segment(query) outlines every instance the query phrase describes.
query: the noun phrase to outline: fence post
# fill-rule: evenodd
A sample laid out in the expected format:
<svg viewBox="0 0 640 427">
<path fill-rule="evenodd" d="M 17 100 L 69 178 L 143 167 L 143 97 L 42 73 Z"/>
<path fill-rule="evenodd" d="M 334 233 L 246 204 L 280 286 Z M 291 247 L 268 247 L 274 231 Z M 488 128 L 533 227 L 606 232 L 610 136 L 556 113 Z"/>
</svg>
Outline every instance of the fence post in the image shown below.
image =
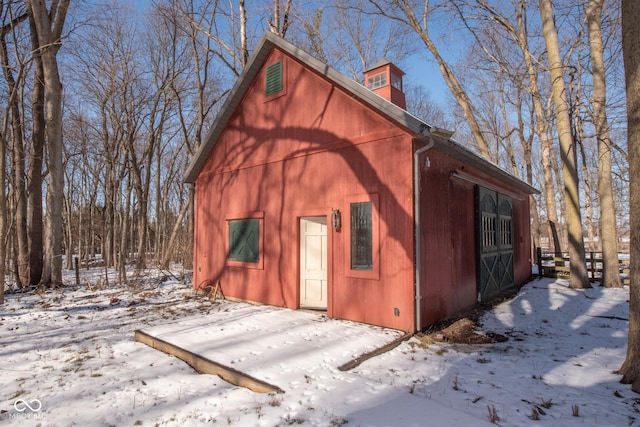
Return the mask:
<svg viewBox="0 0 640 427">
<path fill-rule="evenodd" d="M 76 285 L 80 285 L 80 279 L 79 262 L 79 258 L 77 257 L 74 258 L 75 268 L 75 275 Z"/>
<path fill-rule="evenodd" d="M 589 270 L 591 274 L 591 279 L 594 280 L 595 280 L 596 269 L 595 266 L 594 253 L 592 250 L 590 253 L 590 268 Z"/>
<path fill-rule="evenodd" d="M 536 261 L 538 268 L 538 276 L 541 277 L 543 276 L 542 263 L 542 251 L 540 247 L 537 247 L 536 250 Z"/>
</svg>

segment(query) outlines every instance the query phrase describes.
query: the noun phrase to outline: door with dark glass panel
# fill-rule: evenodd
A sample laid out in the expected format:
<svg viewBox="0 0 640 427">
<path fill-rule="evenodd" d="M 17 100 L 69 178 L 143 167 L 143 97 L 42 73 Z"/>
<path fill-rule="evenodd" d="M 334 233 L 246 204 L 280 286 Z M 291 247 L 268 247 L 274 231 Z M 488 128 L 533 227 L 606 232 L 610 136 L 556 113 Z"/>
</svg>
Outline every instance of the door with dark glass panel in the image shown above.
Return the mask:
<svg viewBox="0 0 640 427">
<path fill-rule="evenodd" d="M 510 197 L 486 188 L 478 186 L 476 192 L 476 226 L 478 278 L 478 301 L 485 301 L 512 287 L 514 283 L 514 267 L 512 209 L 512 202 Z"/>
</svg>

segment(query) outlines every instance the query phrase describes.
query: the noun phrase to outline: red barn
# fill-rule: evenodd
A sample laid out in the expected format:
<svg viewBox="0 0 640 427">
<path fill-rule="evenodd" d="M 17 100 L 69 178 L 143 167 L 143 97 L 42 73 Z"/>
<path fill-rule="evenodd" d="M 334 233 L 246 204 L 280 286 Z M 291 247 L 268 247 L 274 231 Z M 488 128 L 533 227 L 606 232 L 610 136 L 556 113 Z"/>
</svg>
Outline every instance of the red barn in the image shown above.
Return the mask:
<svg viewBox="0 0 640 427">
<path fill-rule="evenodd" d="M 365 73 L 366 88 L 276 36 L 265 33 L 185 175 L 185 181 L 196 185 L 194 261 L 194 287 L 208 280 L 219 281 L 225 296 L 277 306 L 325 310 L 328 316 L 414 332 L 528 279 L 531 273 L 529 197 L 536 190 L 450 139 L 451 133 L 433 128 L 405 111 L 402 71 L 384 60 Z"/>
</svg>

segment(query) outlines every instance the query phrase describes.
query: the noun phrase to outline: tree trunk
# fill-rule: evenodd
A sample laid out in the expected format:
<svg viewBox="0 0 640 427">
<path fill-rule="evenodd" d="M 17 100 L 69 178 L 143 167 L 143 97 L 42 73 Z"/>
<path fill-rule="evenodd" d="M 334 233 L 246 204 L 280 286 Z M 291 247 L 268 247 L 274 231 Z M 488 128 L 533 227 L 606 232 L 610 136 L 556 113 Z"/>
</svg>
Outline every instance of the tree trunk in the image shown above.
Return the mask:
<svg viewBox="0 0 640 427">
<path fill-rule="evenodd" d="M 60 82 L 55 56 L 44 54 L 47 58 L 43 60 L 45 72 L 45 96 L 48 149 L 49 184 L 47 190 L 47 199 L 46 224 L 49 229 L 48 239 L 45 243 L 45 265 L 49 264 L 44 270 L 47 275 L 42 277 L 42 283 L 56 285 L 62 284 L 62 250 L 63 208 L 62 204 L 64 197 L 64 177 L 62 147 L 62 125 L 61 121 L 62 113 L 62 86 Z"/>
<path fill-rule="evenodd" d="M 598 250 L 594 247 L 595 237 L 593 222 L 593 203 L 590 174 L 586 159 L 587 159 L 583 143 L 580 143 L 580 148 L 582 163 L 581 161 L 582 171 L 582 178 L 584 183 L 585 205 L 585 219 L 589 244 L 588 249 L 592 252 Z M 583 141 L 581 125 L 576 126 L 577 135 L 579 135 L 580 141 Z"/>
<path fill-rule="evenodd" d="M 273 19 L 269 21 L 269 26 L 271 32 L 283 38 L 285 38 L 287 30 L 291 24 L 290 17 L 290 11 L 292 0 L 287 0 L 285 6 L 284 11 L 281 11 L 280 0 L 274 0 L 273 15 Z M 244 9 L 244 2 L 242 2 L 242 6 Z M 245 25 L 246 23 L 246 17 L 245 19 Z"/>
<path fill-rule="evenodd" d="M 556 191 L 553 179 L 552 156 L 551 158 L 552 143 L 548 136 L 548 125 L 543 106 L 541 93 L 538 84 L 538 73 L 535 65 L 536 61 L 530 51 L 525 17 L 526 13 L 526 5 L 523 1 L 518 6 L 516 19 L 517 27 L 514 31 L 515 38 L 522 53 L 526 69 L 528 83 L 526 87 L 531 97 L 535 119 L 533 129 L 541 143 L 541 155 L 543 178 L 543 192 L 547 217 L 547 222 L 549 237 L 553 244 L 553 250 L 555 254 L 562 254 L 562 248 L 558 232 L 558 217 L 556 201 Z"/>
<path fill-rule="evenodd" d="M 44 73 L 40 56 L 37 43 L 33 44 L 34 74 L 32 97 L 32 142 L 30 146 L 30 155 L 28 193 L 29 207 L 28 216 L 29 238 L 29 256 L 30 284 L 35 285 L 39 283 L 42 277 L 43 267 L 43 210 L 42 171 L 45 140 L 44 91 Z M 37 39 L 37 34 L 34 23 L 30 21 L 32 41 Z"/>
<path fill-rule="evenodd" d="M 194 266 L 194 244 L 195 222 L 195 186 L 191 185 L 188 190 L 188 198 L 189 204 L 187 214 L 188 214 L 187 221 L 187 234 L 189 238 L 186 239 L 184 251 L 184 258 L 182 262 L 184 268 L 188 270 L 193 270 Z"/>
<path fill-rule="evenodd" d="M 573 142 L 564 77 L 564 66 L 561 59 L 556 28 L 554 23 L 552 5 L 550 0 L 539 0 L 543 32 L 546 44 L 549 61 L 549 70 L 552 81 L 553 98 L 556 109 L 556 124 L 559 136 L 564 186 L 564 193 L 570 264 L 569 286 L 573 288 L 584 288 L 589 287 L 584 248 L 583 230 L 581 220 L 577 167 L 576 148 L 574 140 Z"/>
<path fill-rule="evenodd" d="M 118 262 L 118 269 L 119 285 L 126 285 L 127 283 L 126 265 L 129 251 L 129 243 L 130 217 L 130 211 L 132 187 L 131 174 L 129 174 L 127 181 L 127 190 L 125 194 L 125 205 L 120 210 L 120 236 Z M 128 163 L 125 155 L 125 165 Z"/>
<path fill-rule="evenodd" d="M 114 180 L 113 176 L 112 166 L 108 166 L 105 181 L 105 205 L 103 211 L 102 226 L 102 243 L 101 252 L 105 267 L 112 267 L 115 265 L 114 252 L 115 254 L 114 244 L 115 238 L 114 233 L 116 225 L 115 224 L 115 213 L 116 209 L 114 204 L 115 194 L 114 185 L 112 181 Z"/>
<path fill-rule="evenodd" d="M 583 193 L 585 197 L 584 204 L 584 220 L 589 242 L 589 249 L 592 253 L 596 250 L 594 247 L 595 237 L 593 215 L 593 204 L 592 177 L 587 162 L 587 158 L 584 145 L 584 128 L 583 121 L 580 114 L 582 110 L 579 97 L 582 92 L 581 88 L 582 68 L 579 62 L 575 70 L 575 77 L 572 72 L 569 92 L 570 100 L 570 115 L 573 138 L 577 150 L 579 149 L 581 160 L 582 180 L 584 184 L 584 188 Z M 574 85 L 576 86 L 574 91 Z"/>
<path fill-rule="evenodd" d="M 532 145 L 534 133 L 530 132 L 528 136 L 525 136 L 525 121 L 523 115 L 523 91 L 521 87 L 517 88 L 517 99 L 518 135 L 523 152 L 523 158 L 525 165 L 525 179 L 528 184 L 533 185 Z M 531 224 L 531 237 L 533 245 L 533 249 L 540 247 L 540 221 L 537 201 L 533 194 L 529 198 L 530 202 Z M 533 123 L 534 112 L 530 111 L 530 122 Z"/>
<path fill-rule="evenodd" d="M 10 117 L 12 149 L 12 164 L 11 173 L 13 190 L 15 230 L 14 234 L 16 249 L 15 257 L 17 272 L 16 276 L 19 288 L 25 286 L 29 283 L 29 265 L 27 219 L 27 195 L 25 165 L 25 148 L 23 136 L 23 129 L 19 95 L 20 87 L 13 74 L 13 68 L 10 63 L 6 40 L 5 39 L 7 31 L 5 26 L 2 32 L 0 55 L 8 92 L 8 113 Z"/>
<path fill-rule="evenodd" d="M 6 240 L 7 206 L 6 195 L 4 189 L 6 185 L 6 146 L 7 142 L 4 136 L 4 131 L 0 135 L 0 179 L 3 184 L 3 189 L 0 193 L 0 305 L 4 304 L 5 284 L 6 248 Z"/>
<path fill-rule="evenodd" d="M 72 194 L 67 194 L 63 201 L 66 215 L 69 221 L 66 221 L 66 225 L 63 229 L 65 237 L 66 256 L 64 266 L 66 270 L 73 270 L 73 257 L 74 253 L 73 234 L 73 228 L 71 224 L 71 220 L 73 217 L 73 211 Z"/>
<path fill-rule="evenodd" d="M 155 258 L 156 263 L 160 260 L 161 256 L 162 239 L 161 238 L 161 182 L 160 178 L 161 174 L 156 172 L 155 177 L 155 244 L 154 248 Z M 157 171 L 161 170 L 162 162 L 161 164 L 162 156 L 162 149 L 158 149 L 156 159 L 156 169 Z"/>
<path fill-rule="evenodd" d="M 240 0 L 239 3 L 240 27 L 240 51 L 241 65 L 243 69 L 246 65 L 249 58 L 249 54 L 247 38 L 246 30 L 247 22 L 247 18 L 245 4 L 245 0 Z"/>
<path fill-rule="evenodd" d="M 591 101 L 598 145 L 597 188 L 600 201 L 600 235 L 603 257 L 603 271 L 601 285 L 607 287 L 621 287 L 622 283 L 620 279 L 619 266 L 616 216 L 612 182 L 612 158 L 606 109 L 606 88 L 601 25 L 604 0 L 590 0 L 586 11 L 589 31 L 589 42 L 593 81 L 593 96 Z"/>
<path fill-rule="evenodd" d="M 630 194 L 629 198 L 630 242 L 631 268 L 630 273 L 629 326 L 628 342 L 626 358 L 619 372 L 622 376 L 621 383 L 632 384 L 632 390 L 640 394 L 640 191 L 636 190 L 640 188 L 640 25 L 640 11 L 635 0 L 622 0 L 622 44 L 626 83 L 627 117 L 627 135 L 629 159 Z"/>
<path fill-rule="evenodd" d="M 189 210 L 192 205 L 193 207 L 194 195 L 193 186 L 191 186 L 189 191 L 189 195 L 187 199 L 182 206 L 175 223 L 161 263 L 161 268 L 168 269 L 175 246 L 177 236 L 179 231 L 182 226 L 183 220 Z"/>
<path fill-rule="evenodd" d="M 44 74 L 45 100 L 45 113 L 46 133 L 48 145 L 48 155 L 49 183 L 47 190 L 47 200 L 46 223 L 48 230 L 45 245 L 45 267 L 41 283 L 55 285 L 62 284 L 62 244 L 64 181 L 63 157 L 62 118 L 62 85 L 59 74 L 57 59 L 57 53 L 61 44 L 61 36 L 70 0 L 61 0 L 55 9 L 49 12 L 44 0 L 28 0 L 37 34 Z"/>
<path fill-rule="evenodd" d="M 420 35 L 424 43 L 438 63 L 440 71 L 447 85 L 463 112 L 464 117 L 467 122 L 479 152 L 484 158 L 495 161 L 498 159 L 492 159 L 489 146 L 483 136 L 481 128 L 477 121 L 472 103 L 448 64 L 440 54 L 439 50 L 432 41 L 429 35 L 425 29 Z"/>
<path fill-rule="evenodd" d="M 148 235 L 148 196 L 149 188 L 147 185 L 146 189 L 142 192 L 141 196 L 138 200 L 138 209 L 137 232 L 137 255 L 136 270 L 141 271 L 147 267 L 146 258 Z"/>
</svg>

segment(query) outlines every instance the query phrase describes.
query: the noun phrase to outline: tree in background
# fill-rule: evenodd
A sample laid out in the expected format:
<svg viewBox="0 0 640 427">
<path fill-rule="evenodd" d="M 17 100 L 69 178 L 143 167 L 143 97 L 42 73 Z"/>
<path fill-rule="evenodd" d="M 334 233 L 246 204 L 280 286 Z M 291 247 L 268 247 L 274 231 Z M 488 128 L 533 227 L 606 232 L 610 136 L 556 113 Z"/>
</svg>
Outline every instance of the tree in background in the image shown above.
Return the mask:
<svg viewBox="0 0 640 427">
<path fill-rule="evenodd" d="M 562 61 L 558 43 L 558 35 L 554 21 L 551 0 L 539 0 L 543 32 L 547 48 L 549 67 L 552 83 L 553 100 L 555 105 L 556 123 L 560 145 L 564 186 L 565 214 L 568 232 L 570 271 L 569 286 L 573 288 L 581 288 L 590 287 L 586 265 L 582 223 L 581 219 L 577 163 L 577 149 L 573 134 L 570 120 L 568 99 L 564 79 L 565 66 Z"/>
<path fill-rule="evenodd" d="M 535 137 L 540 146 L 540 156 L 542 183 L 538 185 L 542 188 L 546 218 L 546 223 L 554 253 L 561 257 L 563 250 L 560 236 L 561 231 L 558 215 L 557 192 L 553 177 L 554 170 L 552 157 L 553 146 L 549 131 L 552 127 L 545 107 L 546 87 L 539 78 L 544 74 L 541 66 L 542 46 L 536 44 L 534 40 L 530 41 L 531 32 L 528 15 L 528 0 L 519 0 L 510 2 L 505 5 L 499 2 L 452 0 L 450 6 L 455 16 L 460 19 L 475 41 L 469 58 L 474 58 L 472 73 L 484 88 L 488 70 L 496 75 L 489 80 L 505 81 L 500 86 L 500 92 L 508 94 L 510 86 L 515 89 L 515 101 L 511 102 L 517 107 L 518 123 L 517 130 L 522 148 L 525 170 L 523 174 L 529 184 L 535 185 L 532 160 L 532 147 Z M 534 221 L 532 235 L 535 245 L 539 248 L 538 225 L 538 204 L 535 198 L 531 197 L 531 214 Z M 464 67 L 471 59 L 466 59 L 458 68 Z M 492 96 L 501 100 L 504 95 Z M 487 131 L 485 124 L 482 130 Z M 511 171 L 516 173 L 512 166 Z"/>
<path fill-rule="evenodd" d="M 631 266 L 630 276 L 629 323 L 629 329 L 626 359 L 618 372 L 622 375 L 621 383 L 632 384 L 633 391 L 640 394 L 640 190 L 640 134 L 640 25 L 640 10 L 636 0 L 622 0 L 622 44 L 626 83 L 627 105 L 627 126 L 630 188 L 635 190 L 630 191 L 629 199 L 630 213 L 630 234 L 631 242 L 630 246 Z"/>
<path fill-rule="evenodd" d="M 44 258 L 43 241 L 44 237 L 43 216 L 43 171 L 44 149 L 46 142 L 46 124 L 44 107 L 45 103 L 44 70 L 38 42 L 37 31 L 34 20 L 30 19 L 29 24 L 33 61 L 33 75 L 31 131 L 31 143 L 29 149 L 28 186 L 28 219 L 29 241 L 29 284 L 33 286 L 40 283 L 44 266 Z"/>
<path fill-rule="evenodd" d="M 6 246 L 4 243 L 6 240 L 7 218 L 7 201 L 3 184 L 0 194 L 0 305 L 4 304 L 6 264 Z M 4 137 L 4 132 L 0 132 L 0 177 L 4 184 L 6 173 L 6 163 L 5 159 L 6 153 L 6 141 Z"/>
<path fill-rule="evenodd" d="M 619 268 L 616 219 L 612 181 L 612 150 L 606 108 L 606 93 L 605 68 L 603 54 L 602 32 L 601 28 L 604 0 L 589 0 L 586 12 L 589 34 L 589 42 L 593 81 L 593 93 L 591 101 L 598 149 L 597 170 L 598 193 L 600 200 L 600 238 L 603 256 L 603 271 L 601 284 L 606 287 L 621 287 Z"/>
<path fill-rule="evenodd" d="M 27 72 L 27 61 L 23 55 L 13 61 L 9 56 L 8 44 L 18 45 L 20 36 L 15 26 L 27 17 L 26 12 L 15 17 L 11 16 L 13 11 L 11 7 L 6 8 L 8 23 L 2 27 L 0 56 L 7 89 L 8 103 L 7 113 L 10 125 L 11 155 L 11 171 L 12 191 L 15 221 L 15 228 L 12 234 L 15 240 L 14 246 L 16 270 L 14 275 L 18 286 L 22 287 L 27 285 L 29 281 L 29 264 L 27 218 L 27 188 L 25 171 L 26 167 L 24 122 L 21 107 L 21 92 Z M 11 40 L 6 40 L 11 34 Z"/>
<path fill-rule="evenodd" d="M 404 24 L 413 30 L 437 62 L 443 77 L 452 94 L 462 110 L 477 149 L 482 156 L 497 163 L 497 159 L 492 158 L 490 148 L 483 134 L 480 124 L 477 119 L 476 109 L 451 66 L 444 58 L 432 38 L 429 25 L 432 12 L 429 0 L 425 0 L 421 9 L 408 0 L 369 0 L 376 8 L 378 13 L 388 18 Z"/>
<path fill-rule="evenodd" d="M 54 1 L 49 11 L 44 1 L 31 0 L 26 2 L 34 25 L 41 58 L 44 81 L 45 116 L 48 151 L 47 163 L 49 171 L 49 180 L 47 192 L 46 229 L 44 271 L 40 282 L 47 285 L 62 284 L 62 270 L 63 208 L 64 192 L 63 137 L 62 129 L 63 109 L 62 85 L 59 73 L 57 54 L 61 46 L 61 37 L 69 4 L 69 0 Z"/>
</svg>

